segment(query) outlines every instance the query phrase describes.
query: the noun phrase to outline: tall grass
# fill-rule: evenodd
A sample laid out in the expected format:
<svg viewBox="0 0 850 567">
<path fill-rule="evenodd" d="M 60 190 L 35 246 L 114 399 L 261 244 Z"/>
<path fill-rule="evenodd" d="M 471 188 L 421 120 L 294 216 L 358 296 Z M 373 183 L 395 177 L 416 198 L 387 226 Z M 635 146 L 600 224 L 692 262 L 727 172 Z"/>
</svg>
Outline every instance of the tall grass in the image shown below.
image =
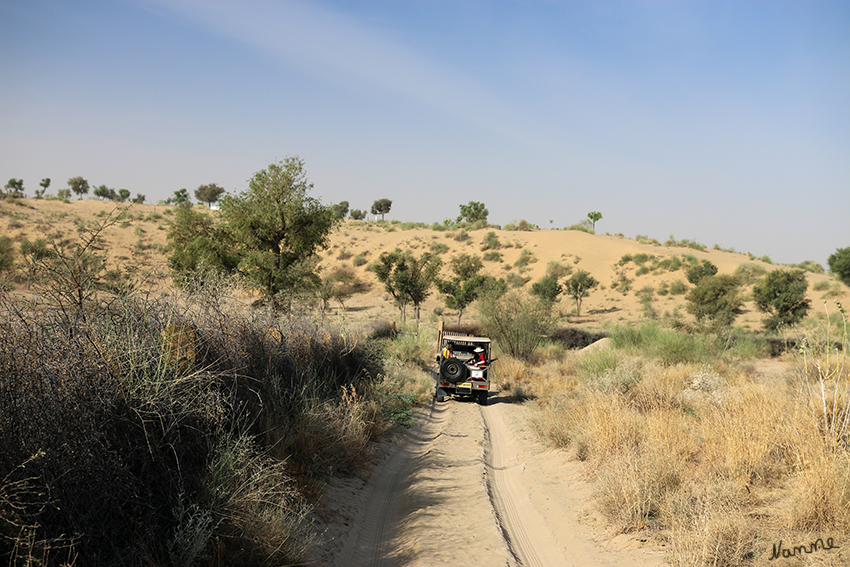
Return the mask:
<svg viewBox="0 0 850 567">
<path fill-rule="evenodd" d="M 540 434 L 555 445 L 572 448 L 577 458 L 586 461 L 588 474 L 593 479 L 600 508 L 619 531 L 650 529 L 668 541 L 669 559 L 674 566 L 761 565 L 769 561 L 771 546 L 779 541 L 803 543 L 850 532 L 850 454 L 840 435 L 847 383 L 847 369 L 839 363 L 843 350 L 814 329 L 798 358 L 801 370 L 780 376 L 753 376 L 750 349 L 725 349 L 725 343 L 698 337 L 680 336 L 653 323 L 613 329 L 611 337 L 614 348 L 568 353 L 556 364 L 550 361 L 515 372 L 514 379 L 536 399 L 533 423 Z M 559 369 L 546 380 L 537 379 L 541 368 Z M 835 551 L 814 561 L 837 561 Z"/>
<path fill-rule="evenodd" d="M 355 469 L 369 459 L 369 443 L 394 420 L 404 422 L 404 411 L 422 395 L 422 389 L 384 369 L 384 347 L 357 331 L 330 328 L 306 317 L 279 318 L 269 311 L 247 308 L 211 283 L 193 294 L 155 299 L 140 292 L 120 297 L 100 296 L 81 305 L 79 313 L 0 294 L 0 562 L 15 565 L 283 565 L 301 561 L 312 537 L 306 517 L 313 484 L 336 472 Z"/>
</svg>

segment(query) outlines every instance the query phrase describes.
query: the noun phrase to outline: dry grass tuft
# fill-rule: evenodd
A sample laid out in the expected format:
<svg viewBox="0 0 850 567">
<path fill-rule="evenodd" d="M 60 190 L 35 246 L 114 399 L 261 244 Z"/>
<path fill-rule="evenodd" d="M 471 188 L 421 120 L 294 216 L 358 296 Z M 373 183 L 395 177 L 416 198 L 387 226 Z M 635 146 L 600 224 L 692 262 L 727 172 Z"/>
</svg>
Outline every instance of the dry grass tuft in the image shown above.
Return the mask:
<svg viewBox="0 0 850 567">
<path fill-rule="evenodd" d="M 812 398 L 800 380 L 755 377 L 751 371 L 753 365 L 728 355 L 711 357 L 702 353 L 671 363 L 668 345 L 700 345 L 648 327 L 623 343 L 623 348 L 571 353 L 533 368 L 506 364 L 511 381 L 535 381 L 544 368 L 558 378 L 540 379 L 532 422 L 539 434 L 557 446 L 573 448 L 576 457 L 589 463 L 587 470 L 596 483 L 599 506 L 618 530 L 653 529 L 670 541 L 670 561 L 677 566 L 756 565 L 768 560 L 772 542 L 783 540 L 802 542 L 850 533 L 850 454 L 830 437 L 822 412 L 812 411 Z M 655 336 L 662 337 L 667 359 L 642 356 L 635 343 L 645 346 Z M 830 561 L 812 556 L 811 562 Z"/>
</svg>

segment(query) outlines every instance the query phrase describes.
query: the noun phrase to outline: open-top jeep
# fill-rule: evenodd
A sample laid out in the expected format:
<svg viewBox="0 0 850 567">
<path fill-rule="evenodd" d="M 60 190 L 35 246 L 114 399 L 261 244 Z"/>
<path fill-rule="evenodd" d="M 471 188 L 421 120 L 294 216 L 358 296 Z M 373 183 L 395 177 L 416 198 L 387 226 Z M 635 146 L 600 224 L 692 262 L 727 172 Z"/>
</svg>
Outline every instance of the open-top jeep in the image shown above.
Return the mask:
<svg viewBox="0 0 850 567">
<path fill-rule="evenodd" d="M 438 340 L 439 354 L 436 359 L 438 366 L 435 376 L 435 397 L 438 402 L 443 402 L 448 395 L 462 396 L 474 396 L 479 404 L 486 406 L 490 389 L 489 366 L 494 359 L 491 358 L 491 342 L 489 338 L 473 336 L 462 333 L 444 330 L 442 321 L 438 329 Z"/>
</svg>

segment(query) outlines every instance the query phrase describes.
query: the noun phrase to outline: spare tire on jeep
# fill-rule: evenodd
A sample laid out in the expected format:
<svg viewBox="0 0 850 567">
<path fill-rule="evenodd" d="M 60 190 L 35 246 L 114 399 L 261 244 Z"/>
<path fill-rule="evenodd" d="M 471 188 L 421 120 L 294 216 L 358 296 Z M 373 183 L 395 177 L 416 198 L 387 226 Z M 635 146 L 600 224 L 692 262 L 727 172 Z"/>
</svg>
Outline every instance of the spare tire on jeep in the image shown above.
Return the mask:
<svg viewBox="0 0 850 567">
<path fill-rule="evenodd" d="M 456 358 L 448 358 L 441 363 L 440 370 L 440 376 L 445 380 L 451 383 L 456 383 L 462 381 L 467 378 L 469 370 L 461 361 Z"/>
</svg>

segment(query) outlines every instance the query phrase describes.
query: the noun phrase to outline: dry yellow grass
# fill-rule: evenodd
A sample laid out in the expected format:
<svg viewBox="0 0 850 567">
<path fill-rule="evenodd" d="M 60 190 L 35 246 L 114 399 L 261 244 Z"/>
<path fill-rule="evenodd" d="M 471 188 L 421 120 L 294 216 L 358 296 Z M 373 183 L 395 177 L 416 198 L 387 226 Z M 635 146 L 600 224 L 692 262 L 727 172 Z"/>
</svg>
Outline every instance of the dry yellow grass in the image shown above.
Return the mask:
<svg viewBox="0 0 850 567">
<path fill-rule="evenodd" d="M 734 364 L 660 366 L 650 360 L 636 361 L 614 351 L 619 367 L 577 380 L 571 376 L 523 386 L 538 393 L 534 423 L 539 433 L 557 445 L 571 448 L 579 458 L 587 461 L 589 474 L 595 479 L 600 507 L 619 531 L 652 528 L 668 538 L 673 565 L 756 565 L 767 559 L 772 545 L 781 539 L 799 544 L 822 537 L 841 538 L 850 532 L 850 457 L 846 450 L 835 451 L 826 440 L 815 416 L 808 409 L 799 374 L 783 380 L 755 378 Z M 590 354 L 571 355 L 574 371 L 581 372 L 581 358 Z M 525 369 L 521 376 L 535 376 L 534 369 Z M 813 556 L 803 561 L 823 561 Z"/>
</svg>

